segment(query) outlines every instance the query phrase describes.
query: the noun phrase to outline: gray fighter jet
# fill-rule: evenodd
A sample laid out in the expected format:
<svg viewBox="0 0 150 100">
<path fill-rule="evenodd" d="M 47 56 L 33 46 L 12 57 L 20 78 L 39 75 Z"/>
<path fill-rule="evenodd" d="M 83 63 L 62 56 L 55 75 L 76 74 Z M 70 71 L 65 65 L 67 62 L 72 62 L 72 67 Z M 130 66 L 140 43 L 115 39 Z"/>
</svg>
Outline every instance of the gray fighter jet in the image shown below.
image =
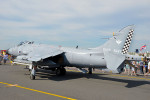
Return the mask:
<svg viewBox="0 0 150 100">
<path fill-rule="evenodd" d="M 107 68 L 111 70 L 112 72 L 117 73 L 121 73 L 123 69 L 125 61 L 134 60 L 141 60 L 142 57 L 138 56 L 132 56 L 127 54 L 133 35 L 134 29 L 134 25 L 131 25 L 124 28 L 111 38 L 104 44 L 101 46 L 94 48 L 86 49 L 72 48 L 64 47 L 54 46 L 43 44 L 36 44 L 33 42 L 21 42 L 18 46 L 8 49 L 8 53 L 16 57 L 17 58 L 13 61 L 15 62 L 22 63 L 32 65 L 29 67 L 31 70 L 31 76 L 30 74 L 31 79 L 35 79 L 36 71 L 37 67 L 42 69 L 42 66 L 48 66 L 48 69 L 55 71 L 57 75 L 65 75 L 66 71 L 64 67 L 67 66 L 73 67 L 73 66 L 78 68 L 82 71 L 85 72 L 85 70 L 81 68 L 88 68 L 91 75 L 92 71 L 92 68 Z"/>
</svg>

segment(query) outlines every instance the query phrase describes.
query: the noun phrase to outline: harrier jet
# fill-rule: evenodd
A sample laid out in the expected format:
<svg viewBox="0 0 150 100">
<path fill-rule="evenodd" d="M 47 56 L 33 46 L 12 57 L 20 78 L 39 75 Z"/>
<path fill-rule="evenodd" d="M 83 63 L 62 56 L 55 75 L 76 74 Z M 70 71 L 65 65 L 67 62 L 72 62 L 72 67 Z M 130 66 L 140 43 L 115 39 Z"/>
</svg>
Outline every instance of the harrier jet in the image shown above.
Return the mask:
<svg viewBox="0 0 150 100">
<path fill-rule="evenodd" d="M 33 42 L 21 42 L 18 46 L 8 49 L 8 53 L 16 57 L 14 61 L 19 63 L 30 64 L 31 73 L 30 77 L 31 79 L 35 79 L 36 71 L 37 67 L 42 68 L 41 66 L 48 66 L 48 69 L 55 71 L 57 75 L 65 75 L 66 73 L 65 67 L 68 66 L 72 67 L 76 67 L 83 71 L 85 71 L 81 68 L 87 68 L 89 69 L 89 73 L 92 73 L 92 68 L 107 68 L 111 70 L 112 72 L 117 73 L 121 73 L 124 66 L 125 61 L 134 60 L 141 60 L 141 57 L 137 56 L 132 56 L 127 54 L 133 35 L 134 30 L 133 27 L 135 26 L 131 25 L 124 28 L 111 38 L 105 43 L 101 46 L 95 48 L 85 49 L 74 48 L 64 47 L 55 46 L 43 44 L 36 44 Z"/>
</svg>

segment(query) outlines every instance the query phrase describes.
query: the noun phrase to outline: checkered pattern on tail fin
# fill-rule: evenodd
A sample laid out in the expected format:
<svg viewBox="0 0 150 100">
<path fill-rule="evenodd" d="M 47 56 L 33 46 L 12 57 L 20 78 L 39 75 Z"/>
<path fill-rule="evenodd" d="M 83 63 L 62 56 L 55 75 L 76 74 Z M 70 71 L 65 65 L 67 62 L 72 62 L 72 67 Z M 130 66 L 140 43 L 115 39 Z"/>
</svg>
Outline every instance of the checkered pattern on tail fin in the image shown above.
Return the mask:
<svg viewBox="0 0 150 100">
<path fill-rule="evenodd" d="M 131 42 L 133 35 L 134 30 L 130 30 L 126 39 L 124 46 L 122 50 L 122 53 L 125 54 L 128 52 L 130 44 L 131 44 Z"/>
</svg>

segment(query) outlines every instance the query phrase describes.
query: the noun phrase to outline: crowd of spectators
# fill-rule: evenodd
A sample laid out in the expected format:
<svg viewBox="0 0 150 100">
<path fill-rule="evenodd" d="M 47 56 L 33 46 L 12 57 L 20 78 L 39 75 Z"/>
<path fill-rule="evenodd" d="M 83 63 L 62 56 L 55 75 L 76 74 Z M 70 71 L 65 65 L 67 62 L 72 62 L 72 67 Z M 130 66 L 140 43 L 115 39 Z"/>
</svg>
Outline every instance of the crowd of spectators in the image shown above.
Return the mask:
<svg viewBox="0 0 150 100">
<path fill-rule="evenodd" d="M 131 62 L 133 66 L 128 65 L 130 64 L 125 64 L 124 70 L 125 74 L 126 72 L 127 74 L 132 76 L 133 75 L 138 76 L 136 75 L 141 75 L 148 76 L 150 73 L 150 60 L 149 60 L 146 58 L 140 61 L 131 61 Z"/>
</svg>

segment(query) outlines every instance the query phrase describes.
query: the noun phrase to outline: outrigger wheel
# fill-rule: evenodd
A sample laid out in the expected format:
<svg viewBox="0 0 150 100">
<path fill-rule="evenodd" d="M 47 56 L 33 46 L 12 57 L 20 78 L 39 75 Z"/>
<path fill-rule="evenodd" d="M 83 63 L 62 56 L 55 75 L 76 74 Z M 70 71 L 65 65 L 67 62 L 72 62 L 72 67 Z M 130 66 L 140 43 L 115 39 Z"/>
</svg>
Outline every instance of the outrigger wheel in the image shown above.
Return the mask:
<svg viewBox="0 0 150 100">
<path fill-rule="evenodd" d="M 56 74 L 57 76 L 61 76 L 66 74 L 66 69 L 63 67 L 58 68 L 56 70 Z"/>
<path fill-rule="evenodd" d="M 37 66 L 36 63 L 33 62 L 32 69 L 30 73 L 30 78 L 31 80 L 35 80 L 36 70 Z"/>
<path fill-rule="evenodd" d="M 30 78 L 31 80 L 35 80 L 35 75 L 30 74 Z"/>
<path fill-rule="evenodd" d="M 92 74 L 92 68 L 87 69 L 89 70 L 88 74 Z"/>
<path fill-rule="evenodd" d="M 35 69 L 33 68 L 30 72 L 30 78 L 31 80 L 35 80 Z"/>
</svg>

